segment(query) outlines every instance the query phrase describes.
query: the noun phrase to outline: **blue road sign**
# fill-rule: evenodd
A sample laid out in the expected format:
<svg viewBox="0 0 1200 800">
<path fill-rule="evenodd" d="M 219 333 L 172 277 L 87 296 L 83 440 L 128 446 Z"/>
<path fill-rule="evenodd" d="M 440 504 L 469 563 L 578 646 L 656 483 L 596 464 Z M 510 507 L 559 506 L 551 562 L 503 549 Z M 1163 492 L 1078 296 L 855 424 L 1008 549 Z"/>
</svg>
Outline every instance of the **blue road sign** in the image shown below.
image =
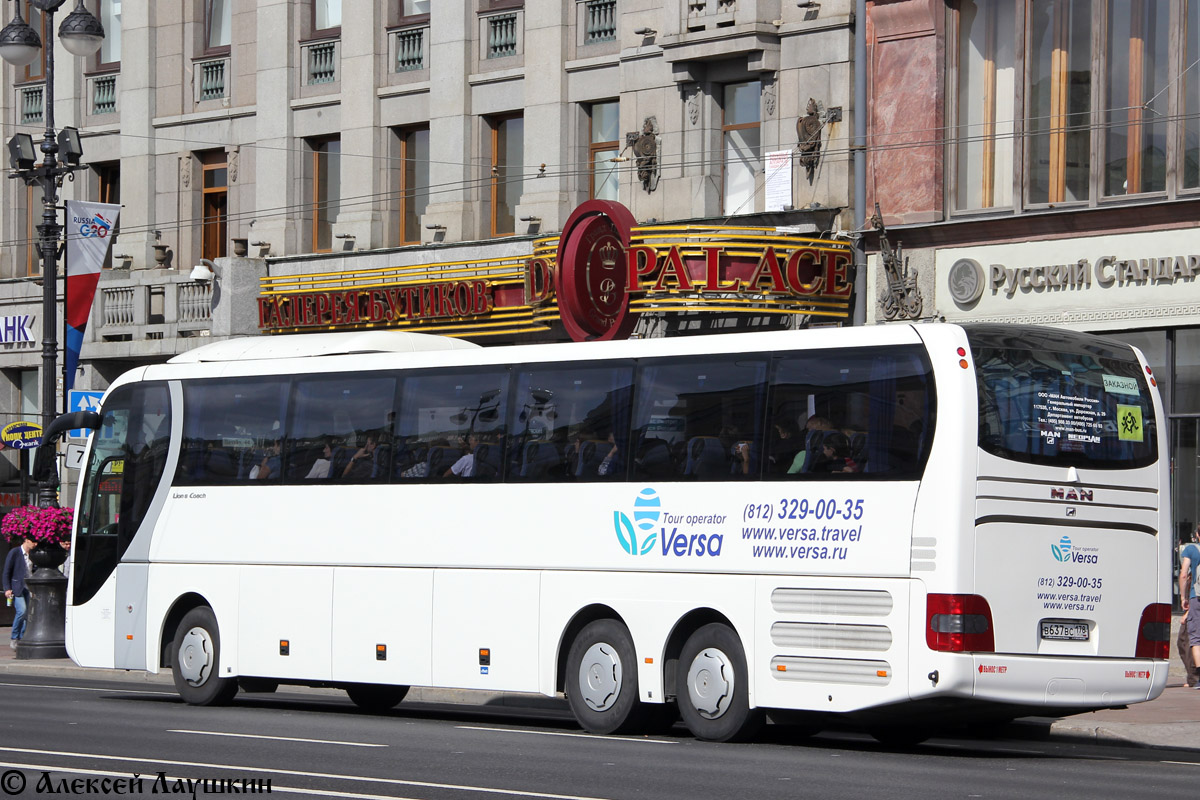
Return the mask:
<svg viewBox="0 0 1200 800">
<path fill-rule="evenodd" d="M 73 390 L 68 393 L 68 404 L 70 412 L 85 411 L 99 411 L 102 397 L 104 393 L 100 391 L 93 391 Z M 68 438 L 85 439 L 90 431 L 83 428 L 69 430 Z"/>
</svg>

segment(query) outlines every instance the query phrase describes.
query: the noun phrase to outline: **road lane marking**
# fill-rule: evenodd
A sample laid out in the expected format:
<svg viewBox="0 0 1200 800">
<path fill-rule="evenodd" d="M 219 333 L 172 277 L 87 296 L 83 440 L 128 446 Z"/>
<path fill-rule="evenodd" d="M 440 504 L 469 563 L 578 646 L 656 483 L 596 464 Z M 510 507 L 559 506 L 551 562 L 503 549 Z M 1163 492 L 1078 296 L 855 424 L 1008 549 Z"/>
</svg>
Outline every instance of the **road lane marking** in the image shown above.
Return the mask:
<svg viewBox="0 0 1200 800">
<path fill-rule="evenodd" d="M 354 742 L 346 741 L 301 738 L 240 733 L 175 729 L 169 729 L 165 732 L 173 733 L 197 735 L 259 739 L 294 742 L 327 744 L 348 746 L 367 747 L 388 747 L 388 744 Z"/>
<path fill-rule="evenodd" d="M 305 771 L 266 767 L 209 763 L 90 753 L 81 753 L 0 746 L 0 752 L 133 763 L 146 763 L 205 769 L 216 769 L 242 772 L 253 775 L 258 773 L 311 778 L 319 778 L 400 786 L 453 790 L 486 794 L 534 798 L 541 800 L 606 800 L 610 799 L 588 796 L 559 794 L 510 789 L 386 778 Z M 79 772 L 67 767 L 40 767 L 26 764 L 27 768 Z M 113 773 L 126 776 L 131 773 Z"/>
<path fill-rule="evenodd" d="M 27 689 L 32 688 L 57 689 L 75 691 L 132 694 L 142 694 L 158 696 L 178 696 L 175 691 L 153 691 L 130 689 L 80 687 L 59 685 L 6 683 L 0 682 L 0 687 L 11 687 Z"/>
<path fill-rule="evenodd" d="M 635 738 L 614 736 L 605 736 L 583 733 L 575 733 L 526 730 L 478 726 L 455 726 L 457 729 L 534 735 L 581 738 L 606 741 L 663 744 L 675 745 L 680 742 L 668 740 Z"/>
</svg>

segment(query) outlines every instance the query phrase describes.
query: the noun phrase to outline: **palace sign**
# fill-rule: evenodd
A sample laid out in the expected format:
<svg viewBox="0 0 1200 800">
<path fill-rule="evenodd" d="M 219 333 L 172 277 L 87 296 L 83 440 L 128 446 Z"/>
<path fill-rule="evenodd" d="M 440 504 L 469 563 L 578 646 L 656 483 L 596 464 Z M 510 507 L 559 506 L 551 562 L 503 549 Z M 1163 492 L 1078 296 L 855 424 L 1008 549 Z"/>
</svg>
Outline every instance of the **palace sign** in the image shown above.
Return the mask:
<svg viewBox="0 0 1200 800">
<path fill-rule="evenodd" d="M 714 313 L 729 315 L 795 315 L 843 319 L 849 316 L 853 279 L 853 253 L 847 241 L 807 238 L 767 227 L 668 225 L 638 226 L 629 210 L 614 201 L 591 200 L 578 207 L 569 217 L 560 236 L 536 240 L 531 256 L 515 255 L 458 263 L 395 265 L 343 272 L 263 278 L 259 307 L 259 328 L 265 332 L 382 327 L 467 337 L 550 332 L 559 324 L 574 341 L 628 338 L 641 314 Z"/>
</svg>

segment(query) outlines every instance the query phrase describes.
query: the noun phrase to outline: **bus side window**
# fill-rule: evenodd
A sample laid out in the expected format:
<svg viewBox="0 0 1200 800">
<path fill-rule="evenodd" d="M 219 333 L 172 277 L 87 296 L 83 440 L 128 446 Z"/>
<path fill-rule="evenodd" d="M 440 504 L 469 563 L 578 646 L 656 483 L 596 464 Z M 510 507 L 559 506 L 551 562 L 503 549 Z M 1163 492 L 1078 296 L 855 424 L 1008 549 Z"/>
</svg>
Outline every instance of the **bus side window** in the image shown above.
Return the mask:
<svg viewBox="0 0 1200 800">
<path fill-rule="evenodd" d="M 552 364 L 516 369 L 515 391 L 509 419 L 508 480 L 516 482 L 577 482 L 624 479 L 626 473 L 629 436 L 632 365 L 626 361 L 583 364 Z"/>
<path fill-rule="evenodd" d="M 452 480 L 493 481 L 502 479 L 503 454 L 507 441 L 506 432 L 509 372 L 501 367 L 481 370 L 430 370 L 410 373 L 403 378 L 394 438 L 404 443 L 402 461 L 398 459 L 392 471 L 399 469 L 398 480 L 447 481 Z"/>
<path fill-rule="evenodd" d="M 634 435 L 636 443 L 634 474 L 638 479 L 712 481 L 738 480 L 758 477 L 761 470 L 765 419 L 763 412 L 767 393 L 767 361 L 763 358 L 739 356 L 663 359 L 639 363 L 633 414 Z"/>
<path fill-rule="evenodd" d="M 812 351 L 782 355 L 776 361 L 770 401 L 771 413 L 766 478 L 795 480 L 809 478 L 840 480 L 855 474 L 915 477 L 928 454 L 933 419 L 932 394 L 929 389 L 929 369 L 919 348 L 907 346 L 849 353 Z"/>
</svg>

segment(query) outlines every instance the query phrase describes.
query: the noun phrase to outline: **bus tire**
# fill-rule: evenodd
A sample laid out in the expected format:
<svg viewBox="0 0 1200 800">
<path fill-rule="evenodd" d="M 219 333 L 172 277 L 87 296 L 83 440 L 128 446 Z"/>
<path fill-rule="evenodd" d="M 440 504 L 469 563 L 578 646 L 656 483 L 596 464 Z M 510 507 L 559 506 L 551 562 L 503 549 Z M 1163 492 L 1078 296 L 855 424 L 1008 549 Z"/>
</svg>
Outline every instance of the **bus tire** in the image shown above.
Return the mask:
<svg viewBox="0 0 1200 800">
<path fill-rule="evenodd" d="M 571 709 L 580 726 L 591 733 L 600 734 L 626 733 L 636 731 L 643 722 L 643 709 L 639 699 L 636 658 L 631 637 L 623 623 L 610 619 L 592 621 L 583 628 L 572 643 L 566 662 L 567 697 Z"/>
<path fill-rule="evenodd" d="M 192 705 L 224 705 L 231 701 L 238 691 L 238 679 L 220 677 L 220 663 L 221 648 L 219 632 L 215 616 L 210 608 L 203 606 L 188 611 L 179 624 L 172 646 L 173 660 L 173 678 L 176 689 L 184 701 Z"/>
<path fill-rule="evenodd" d="M 390 710 L 399 704 L 407 694 L 409 687 L 402 685 L 372 684 L 351 684 L 344 687 L 350 700 L 360 709 L 367 712 L 378 713 Z"/>
<path fill-rule="evenodd" d="M 746 741 L 754 737 L 763 724 L 764 716 L 761 709 L 749 709 L 746 661 L 740 639 L 730 627 L 721 623 L 710 623 L 700 628 L 686 640 L 680 655 L 676 696 L 680 714 L 685 724 L 695 737 L 701 740 L 723 742 Z"/>
</svg>

